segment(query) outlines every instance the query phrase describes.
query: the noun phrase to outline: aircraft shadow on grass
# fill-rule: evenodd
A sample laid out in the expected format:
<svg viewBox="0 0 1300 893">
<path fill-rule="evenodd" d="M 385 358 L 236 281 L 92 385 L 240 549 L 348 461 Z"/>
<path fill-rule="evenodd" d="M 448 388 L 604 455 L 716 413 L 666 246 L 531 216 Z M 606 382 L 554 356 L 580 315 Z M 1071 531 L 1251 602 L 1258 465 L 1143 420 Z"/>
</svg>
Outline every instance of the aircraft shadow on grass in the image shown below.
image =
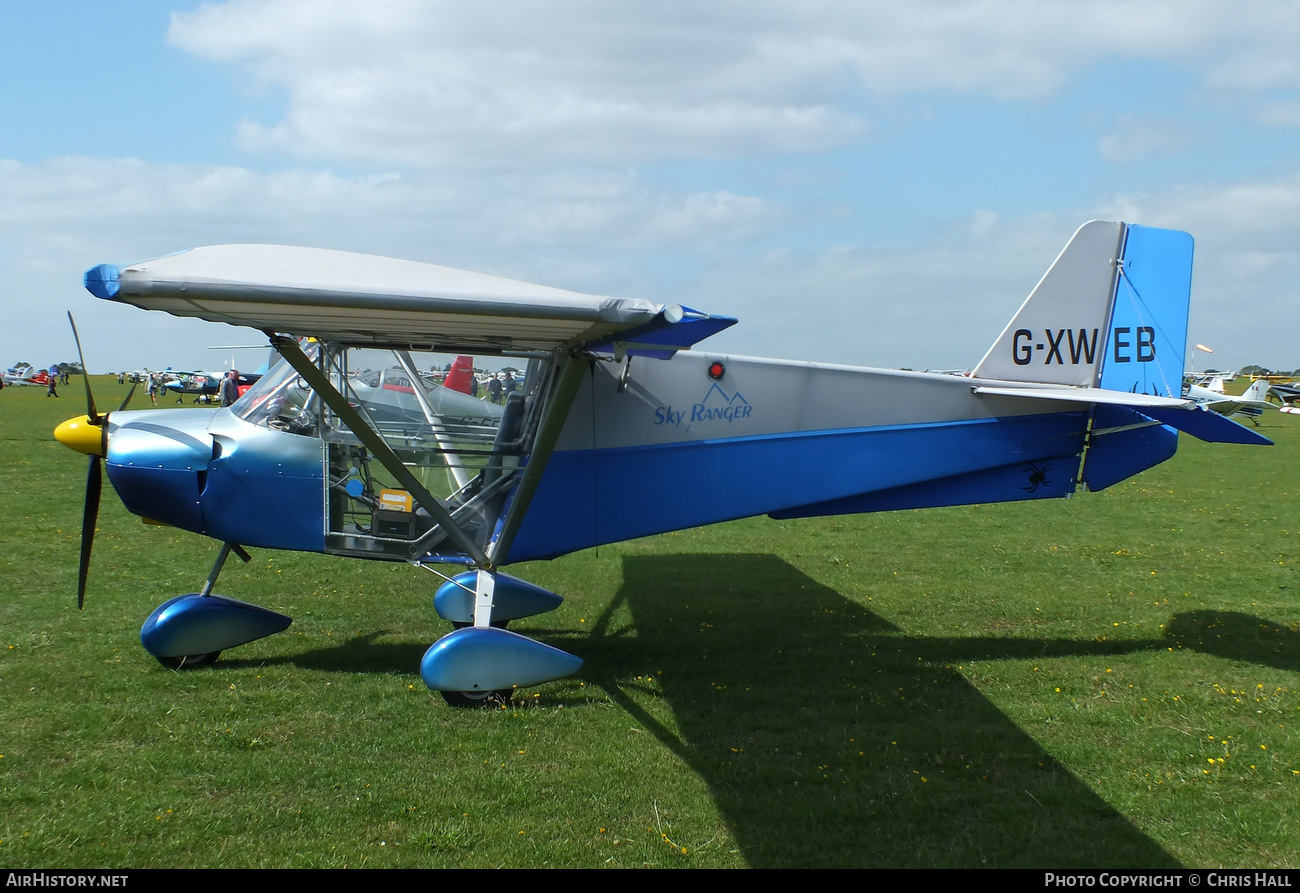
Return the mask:
<svg viewBox="0 0 1300 893">
<path fill-rule="evenodd" d="M 950 666 L 964 661 L 1130 653 L 1174 646 L 1283 669 L 1300 669 L 1300 633 L 1257 617 L 1233 612 L 1198 611 L 1175 615 L 1161 639 L 1111 642 L 983 637 L 914 637 L 771 555 L 625 556 L 622 588 L 601 617 L 580 635 L 588 662 L 580 676 L 603 690 L 705 780 L 750 865 L 757 867 L 827 866 L 1176 867 L 1179 863 L 1030 738 Z M 403 673 L 423 645 L 379 642 L 393 631 L 381 630 L 283 659 L 298 666 L 350 672 Z M 656 689 L 673 715 L 676 732 L 643 706 Z M 540 639 L 564 639 L 566 634 L 538 632 Z M 625 607 L 633 615 L 630 626 L 618 619 Z M 654 683 L 629 682 L 650 672 Z"/>
<path fill-rule="evenodd" d="M 1029 658 L 1053 655 L 1121 653 L 1174 646 L 1284 670 L 1300 670 L 1300 632 L 1252 615 L 1235 612 L 1196 611 L 1174 615 L 1163 639 L 1146 642 L 1127 640 L 1108 643 L 971 637 L 928 641 L 949 643 L 938 657 L 949 663 L 962 660 Z M 311 650 L 281 658 L 223 658 L 221 665 L 231 667 L 289 663 L 308 669 L 343 672 L 408 673 L 413 655 L 417 660 L 426 647 L 420 643 L 377 641 L 398 633 L 384 628 L 348 638 L 336 646 Z M 891 635 L 899 635 L 896 629 L 858 606 L 844 600 L 845 609 L 854 615 L 871 617 Z M 811 586 L 841 598 L 800 574 L 801 586 Z M 727 602 L 728 618 L 735 619 L 736 606 L 729 597 L 718 599 Z M 541 638 L 560 638 L 539 628 L 533 632 Z M 754 561 L 765 556 L 730 556 L 734 560 Z M 608 647 L 610 655 L 618 655 L 621 639 Z M 766 597 L 749 593 L 737 598 L 749 599 Z M 638 624 L 644 632 L 648 631 L 644 617 Z M 791 574 L 799 572 L 782 563 Z M 672 560 L 696 556 L 678 556 Z"/>
<path fill-rule="evenodd" d="M 1214 655 L 1225 659 L 1258 664 L 1281 670 L 1300 670 L 1300 634 L 1294 626 L 1283 626 L 1252 615 L 1226 611 L 1194 611 L 1175 615 L 1168 627 L 1163 645 L 1172 645 Z"/>
<path fill-rule="evenodd" d="M 970 659 L 1132 651 L 1132 643 L 909 637 L 881 618 L 770 555 L 676 555 L 624 558 L 624 586 L 609 615 L 623 602 L 632 610 L 634 634 L 605 635 L 600 621 L 584 649 L 592 667 L 609 668 L 608 677 L 594 680 L 695 770 L 710 787 L 748 862 L 755 867 L 830 866 L 1174 867 L 1177 861 L 1090 790 L 948 665 Z M 644 693 L 628 691 L 626 680 L 650 667 L 680 731 L 673 731 L 643 708 Z"/>
</svg>

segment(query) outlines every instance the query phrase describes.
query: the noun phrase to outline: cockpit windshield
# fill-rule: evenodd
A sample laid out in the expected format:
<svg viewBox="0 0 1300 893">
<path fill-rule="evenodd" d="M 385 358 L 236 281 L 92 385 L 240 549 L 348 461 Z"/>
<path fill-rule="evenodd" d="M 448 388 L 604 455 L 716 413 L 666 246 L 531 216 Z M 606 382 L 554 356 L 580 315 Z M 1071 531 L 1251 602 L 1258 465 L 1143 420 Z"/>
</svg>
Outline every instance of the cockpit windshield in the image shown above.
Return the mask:
<svg viewBox="0 0 1300 893">
<path fill-rule="evenodd" d="M 412 496 L 410 479 L 391 470 L 349 425 L 362 425 L 378 436 L 430 497 L 439 500 L 464 532 L 486 543 L 514 480 L 527 455 L 538 424 L 538 396 L 550 382 L 551 365 L 534 357 L 525 360 L 523 369 L 508 366 L 489 374 L 473 369 L 474 358 L 430 352 L 347 347 L 309 341 L 301 344 L 303 353 L 347 402 L 349 410 L 330 408 L 287 361 L 281 360 L 230 407 L 233 414 L 251 424 L 321 440 L 329 495 L 326 531 L 326 552 L 401 560 L 434 552 L 447 535 L 433 516 Z"/>
<path fill-rule="evenodd" d="M 316 435 L 319 410 L 319 399 L 288 362 L 281 359 L 230 407 L 235 415 L 252 424 L 312 436 Z M 304 345 L 303 349 L 308 358 L 316 362 L 319 345 L 313 342 Z"/>
</svg>

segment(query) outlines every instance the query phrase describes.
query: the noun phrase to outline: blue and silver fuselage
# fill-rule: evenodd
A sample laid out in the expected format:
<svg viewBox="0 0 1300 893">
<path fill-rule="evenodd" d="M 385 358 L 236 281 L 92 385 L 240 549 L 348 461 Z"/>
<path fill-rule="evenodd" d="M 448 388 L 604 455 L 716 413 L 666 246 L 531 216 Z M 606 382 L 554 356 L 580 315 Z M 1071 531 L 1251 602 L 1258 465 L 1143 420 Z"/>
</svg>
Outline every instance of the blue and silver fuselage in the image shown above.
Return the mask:
<svg viewBox="0 0 1300 893">
<path fill-rule="evenodd" d="M 978 380 L 953 376 L 701 354 L 679 354 L 672 363 L 637 356 L 622 387 L 620 365 L 592 360 L 504 563 L 559 555 L 588 546 L 758 514 L 790 517 L 1069 495 L 1080 482 L 1080 463 L 1091 412 L 1075 403 L 975 395 Z M 385 512 L 359 449 L 341 433 L 322 426 L 297 431 L 248 409 L 262 393 L 254 390 L 231 409 L 124 412 L 112 414 L 107 458 L 109 478 L 132 513 L 226 541 L 269 548 L 367 555 L 358 538 L 418 542 L 432 524 L 401 526 L 399 515 Z M 412 411 L 407 419 L 427 427 L 427 439 L 414 438 L 408 427 L 392 429 L 391 445 L 414 465 L 428 466 L 427 454 L 446 462 L 449 449 L 473 472 L 473 449 L 445 442 L 457 437 Z M 1147 419 L 1148 465 L 1167 457 L 1176 443 Z M 439 555 L 437 542 L 424 553 L 380 548 L 371 557 L 408 560 Z M 1105 459 L 1094 446 L 1092 486 L 1105 486 Z M 482 448 L 478 466 L 493 461 L 494 449 Z M 498 515 L 513 491 L 508 487 L 495 504 Z M 484 541 L 492 535 L 490 523 L 480 530 Z"/>
<path fill-rule="evenodd" d="M 128 510 L 143 517 L 226 541 L 252 546 L 321 552 L 324 544 L 322 441 L 248 423 L 229 410 L 178 409 L 174 410 L 112 413 L 110 424 L 106 473 Z"/>
</svg>

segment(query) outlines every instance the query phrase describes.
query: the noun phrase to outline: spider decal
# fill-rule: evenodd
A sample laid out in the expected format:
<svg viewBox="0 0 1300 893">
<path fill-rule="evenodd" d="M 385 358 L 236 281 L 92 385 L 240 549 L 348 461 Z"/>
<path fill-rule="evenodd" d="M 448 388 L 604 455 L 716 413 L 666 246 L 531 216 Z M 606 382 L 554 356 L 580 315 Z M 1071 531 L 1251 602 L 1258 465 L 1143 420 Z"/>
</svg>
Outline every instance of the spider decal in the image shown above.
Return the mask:
<svg viewBox="0 0 1300 893">
<path fill-rule="evenodd" d="M 1028 485 L 1021 488 L 1023 490 L 1030 493 L 1034 493 L 1040 486 L 1051 486 L 1052 480 L 1046 476 L 1051 468 L 1050 464 L 1045 465 L 1040 468 L 1037 464 L 1031 464 L 1023 470 L 1029 474 L 1028 481 Z"/>
</svg>

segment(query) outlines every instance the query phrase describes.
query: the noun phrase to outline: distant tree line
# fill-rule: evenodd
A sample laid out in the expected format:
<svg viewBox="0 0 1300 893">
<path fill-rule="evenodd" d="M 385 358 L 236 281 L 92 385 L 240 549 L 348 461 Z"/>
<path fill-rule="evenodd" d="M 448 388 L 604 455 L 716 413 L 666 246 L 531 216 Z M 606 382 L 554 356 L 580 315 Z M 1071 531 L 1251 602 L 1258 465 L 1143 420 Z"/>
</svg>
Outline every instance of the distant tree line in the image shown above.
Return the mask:
<svg viewBox="0 0 1300 893">
<path fill-rule="evenodd" d="M 1250 364 L 1235 371 L 1240 376 L 1294 376 L 1300 379 L 1300 369 L 1271 369 L 1262 365 Z M 1218 372 L 1218 369 L 1206 369 L 1204 374 L 1213 374 Z"/>
<path fill-rule="evenodd" d="M 61 362 L 56 364 L 60 372 L 66 372 L 71 375 L 78 375 L 83 374 L 83 369 L 79 362 Z M 15 364 L 13 368 L 28 366 L 37 369 L 43 367 L 38 367 L 26 361 L 21 361 Z"/>
</svg>

